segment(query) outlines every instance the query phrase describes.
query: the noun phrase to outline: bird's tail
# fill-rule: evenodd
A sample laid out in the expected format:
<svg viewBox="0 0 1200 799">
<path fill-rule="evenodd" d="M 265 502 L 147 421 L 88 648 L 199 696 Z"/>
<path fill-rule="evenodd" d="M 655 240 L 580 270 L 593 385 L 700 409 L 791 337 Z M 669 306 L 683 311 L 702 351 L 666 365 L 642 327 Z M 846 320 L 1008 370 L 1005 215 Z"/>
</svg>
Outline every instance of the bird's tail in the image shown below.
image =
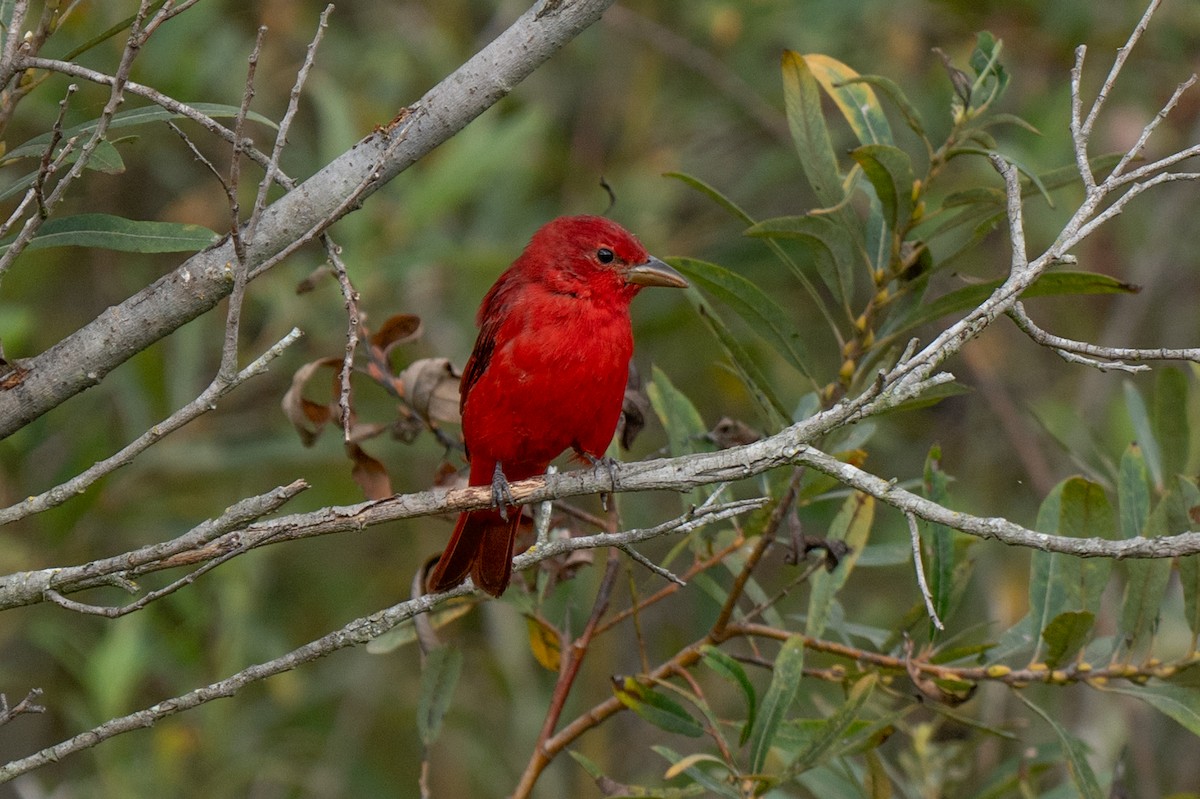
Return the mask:
<svg viewBox="0 0 1200 799">
<path fill-rule="evenodd" d="M 429 591 L 444 591 L 460 584 L 469 573 L 477 587 L 496 597 L 503 593 L 511 578 L 514 542 L 521 520 L 521 508 L 509 506 L 506 510 L 507 520 L 502 518 L 498 509 L 488 509 L 464 512 L 460 515 L 451 538 L 427 582 Z"/>
</svg>

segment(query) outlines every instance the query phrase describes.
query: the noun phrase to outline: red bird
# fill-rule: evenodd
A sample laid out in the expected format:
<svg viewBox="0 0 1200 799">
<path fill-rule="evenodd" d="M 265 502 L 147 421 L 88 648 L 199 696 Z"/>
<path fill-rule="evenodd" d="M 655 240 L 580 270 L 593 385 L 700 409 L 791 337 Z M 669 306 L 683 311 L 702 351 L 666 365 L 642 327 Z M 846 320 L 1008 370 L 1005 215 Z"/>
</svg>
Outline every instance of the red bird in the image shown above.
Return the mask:
<svg viewBox="0 0 1200 799">
<path fill-rule="evenodd" d="M 510 582 L 514 541 L 522 514 L 512 504 L 507 483 L 543 474 L 552 460 L 569 448 L 581 459 L 597 464 L 610 443 L 620 416 L 633 346 L 629 303 L 643 286 L 687 287 L 687 282 L 679 273 L 649 254 L 632 234 L 608 219 L 591 216 L 558 217 L 538 230 L 520 257 L 502 274 L 484 298 L 476 318 L 480 331 L 460 384 L 462 429 L 470 463 L 469 486 L 491 486 L 494 508 L 461 513 L 448 544 L 427 581 L 430 591 L 443 591 L 460 584 L 470 573 L 476 586 L 498 597 Z"/>
</svg>

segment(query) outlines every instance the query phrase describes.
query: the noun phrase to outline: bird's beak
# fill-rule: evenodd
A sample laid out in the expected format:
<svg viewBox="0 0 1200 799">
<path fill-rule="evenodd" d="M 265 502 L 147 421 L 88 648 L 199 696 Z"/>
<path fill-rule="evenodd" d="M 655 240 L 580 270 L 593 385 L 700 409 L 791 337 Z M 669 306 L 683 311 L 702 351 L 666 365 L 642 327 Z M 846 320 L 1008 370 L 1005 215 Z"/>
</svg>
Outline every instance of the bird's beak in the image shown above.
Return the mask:
<svg viewBox="0 0 1200 799">
<path fill-rule="evenodd" d="M 645 263 L 632 266 L 625 272 L 625 278 L 628 283 L 636 284 L 642 286 L 653 286 L 687 288 L 690 284 L 680 273 L 662 261 L 651 256 Z"/>
</svg>

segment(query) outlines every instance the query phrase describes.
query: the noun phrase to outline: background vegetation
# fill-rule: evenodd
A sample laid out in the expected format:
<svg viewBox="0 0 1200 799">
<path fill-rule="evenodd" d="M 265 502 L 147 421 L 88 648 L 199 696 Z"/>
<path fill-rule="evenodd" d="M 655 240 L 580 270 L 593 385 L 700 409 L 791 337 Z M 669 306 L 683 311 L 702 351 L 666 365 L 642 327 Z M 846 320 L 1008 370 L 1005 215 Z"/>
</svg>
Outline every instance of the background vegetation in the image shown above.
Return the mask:
<svg viewBox="0 0 1200 799">
<path fill-rule="evenodd" d="M 717 264 L 755 283 L 787 313 L 819 379 L 810 382 L 718 293 L 706 292 L 748 359 L 795 418 L 818 408 L 814 395 L 837 382 L 844 358 L 815 304 L 771 251 L 712 198 L 665 173 L 685 173 L 713 187 L 758 220 L 797 215 L 826 205 L 809 185 L 786 120 L 780 53 L 821 53 L 901 85 L 937 144 L 951 132 L 954 92 L 936 46 L 965 71 L 981 29 L 1000 39 L 1009 82 L 995 109 L 1029 122 L 990 129 L 998 149 L 1039 175 L 1071 164 L 1069 75 L 1076 44 L 1088 43 L 1087 97 L 1144 9 L 1129 3 L 727 0 L 648 2 L 618 5 L 490 110 L 332 229 L 370 325 L 402 312 L 420 315 L 424 332 L 396 361 L 445 356 L 460 365 L 471 348 L 478 299 L 541 222 L 563 213 L 604 213 L 613 187 L 615 216 L 655 253 Z M 524 772 L 556 683 L 532 652 L 527 601 L 511 592 L 437 631 L 462 652 L 461 675 L 435 743 L 424 752 L 416 718 L 429 713 L 417 647 L 345 651 L 21 777 L 6 789 L 19 796 L 362 796 L 415 794 L 423 771 L 434 796 L 507 796 Z M 1095 685 L 912 684 L 905 673 L 811 652 L 783 749 L 794 754 L 829 736 L 810 770 L 773 788 L 776 796 L 1064 796 L 1089 790 L 1081 768 L 1115 796 L 1195 795 L 1198 702 L 1167 715 L 1136 696 Z M 76 614 L 48 602 L 0 614 L 0 688 L 13 703 L 35 686 L 47 711 L 0 726 L 0 763 L 270 658 L 409 595 L 411 578 L 449 534 L 449 517 L 420 519 L 257 550 L 228 562 L 174 595 L 117 621 Z M 1117 492 L 1130 474 L 1158 502 L 1172 493 L 1172 471 L 1197 474 L 1192 371 L 1124 375 L 1067 363 L 1008 324 L 995 324 L 947 366 L 970 392 L 878 419 L 844 449 L 861 449 L 870 471 L 932 492 L 948 474 L 953 507 L 1034 527 L 1047 497 L 1107 489 L 1113 525 L 1135 494 Z M 295 287 L 327 259 L 310 246 L 255 283 L 243 311 L 242 351 L 257 354 L 298 325 L 306 335 L 264 375 L 78 498 L 0 529 L 0 573 L 80 563 L 175 536 L 239 499 L 303 477 L 313 486 L 286 507 L 292 513 L 363 498 L 336 434 L 304 448 L 279 405 L 297 368 L 344 350 L 345 308 L 335 280 L 298 294 Z M 343 4 L 332 13 L 281 166 L 294 177 L 313 173 L 461 64 L 527 8 L 521 1 L 447 0 L 437 3 Z M 951 663 L 969 664 L 1030 611 L 1031 554 L 995 543 L 957 544 L 962 576 L 947 633 L 931 633 L 909 561 L 905 517 L 882 509 L 829 618 L 829 639 L 904 659 L 906 629 L 918 647 L 934 640 Z M 210 313 L 136 356 L 95 387 L 0 441 L 0 505 L 6 507 L 65 480 L 122 446 L 201 391 L 218 368 L 224 315 Z M 1141 198 L 1076 250 L 1081 268 L 1141 286 L 1141 292 L 1030 299 L 1028 309 L 1061 336 L 1116 345 L 1187 347 L 1198 338 L 1191 224 L 1195 187 L 1181 182 Z M 182 100 L 238 105 L 257 26 L 267 26 L 253 111 L 279 120 L 323 4 L 207 1 L 166 24 L 138 58 L 131 78 Z M 681 423 L 688 398 L 704 431 L 726 416 L 771 433 L 779 423 L 763 411 L 693 305 L 670 292 L 646 292 L 634 307 L 638 365 L 658 410 L 623 461 L 707 447 Z M 27 251 L 0 284 L 0 342 L 9 361 L 37 354 L 178 264 L 181 256 L 65 247 Z M 125 166 L 118 174 L 90 170 L 63 202 L 62 215 L 92 211 L 227 230 L 228 206 L 221 186 L 165 124 L 112 132 Z M 613 695 L 612 675 L 639 674 L 710 631 L 736 570 L 717 570 L 592 644 L 564 711 L 565 721 Z M 725 775 L 720 768 L 665 781 L 666 760 L 650 747 L 717 753 L 679 727 L 703 714 L 671 691 L 619 683 L 617 693 L 642 713 L 619 713 L 571 746 L 618 783 L 676 787 Z M 1166 3 L 1127 66 L 1093 137 L 1093 155 L 1127 149 L 1194 66 L 1200 19 L 1186 3 Z M 1132 642 L 1123 592 L 1146 577 L 1119 567 L 1094 596 L 1095 626 L 1056 665 L 1075 664 L 1088 641 L 1149 680 L 1148 656 L 1183 664 L 1195 651 L 1194 602 L 1172 574 Z M 735 668 L 715 655 L 694 674 L 735 745 L 747 705 L 779 700 L 777 646 L 730 648 L 750 661 Z M 382 435 L 362 445 L 385 466 L 395 492 L 424 491 L 436 481 L 447 450 L 431 435 L 407 444 Z M 930 279 L 930 297 L 1005 276 L 1011 250 L 1002 223 Z M 781 625 L 803 631 L 809 595 L 781 545 L 768 551 L 756 577 L 777 603 Z M 50 129 L 69 80 L 52 74 L 26 98 L 4 134 L 8 150 Z M 76 7 L 43 53 L 59 58 L 134 12 L 134 4 L 97 3 Z M 849 494 L 806 474 L 797 520 L 811 537 L 855 529 L 837 517 Z M 537 612 L 579 634 L 604 570 L 595 566 L 555 589 Z M 1056 236 L 1082 194 L 1075 183 L 1027 204 L 1027 237 L 1037 253 Z M 930 210 L 958 191 L 1003 185 L 985 157 L 951 161 L 928 200 Z M 535 796 L 600 795 L 586 767 L 561 756 L 541 776 Z M 1197 142 L 1196 94 L 1188 94 L 1155 134 L 1150 156 Z M 650 526 L 681 511 L 677 495 L 621 497 L 622 526 Z M 615 606 L 660 589 L 662 580 L 635 565 L 616 581 Z M 364 380 L 355 399 L 362 419 L 391 421 L 396 401 Z M 80 80 L 65 124 L 96 118 L 109 93 Z M 110 72 L 125 41 L 121 35 L 90 48 L 78 61 Z M 885 100 L 897 142 L 924 171 L 924 146 Z M 790 475 L 781 471 L 735 488 L 737 495 L 782 495 Z M 827 100 L 827 117 L 839 158 L 860 142 Z M 736 756 L 746 774 L 787 772 L 766 750 Z M 229 148 L 189 128 L 207 156 L 226 169 Z M 766 523 L 766 511 L 739 527 L 752 541 Z M 657 562 L 678 542 L 668 538 L 644 549 Z M 726 525 L 706 545 L 718 549 L 735 535 Z M 87 601 L 121 602 L 117 589 L 103 589 Z M 868 722 L 842 709 L 871 701 Z M 247 128 L 268 150 L 273 130 Z M 669 440 L 658 415 L 685 433 Z M 5 165 L 14 181 L 32 166 Z M 945 320 L 914 331 L 927 340 Z"/>
</svg>

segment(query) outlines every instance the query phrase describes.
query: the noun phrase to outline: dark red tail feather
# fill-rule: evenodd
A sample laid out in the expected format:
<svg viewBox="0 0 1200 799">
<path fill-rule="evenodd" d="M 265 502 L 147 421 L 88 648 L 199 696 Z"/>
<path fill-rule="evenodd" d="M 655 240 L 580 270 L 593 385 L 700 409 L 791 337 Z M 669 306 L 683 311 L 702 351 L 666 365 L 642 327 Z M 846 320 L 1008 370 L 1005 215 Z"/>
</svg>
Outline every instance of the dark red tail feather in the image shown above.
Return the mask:
<svg viewBox="0 0 1200 799">
<path fill-rule="evenodd" d="M 451 538 L 427 582 L 429 591 L 444 591 L 459 585 L 470 573 L 477 587 L 497 598 L 503 593 L 511 579 L 514 541 L 521 521 L 521 508 L 510 506 L 507 510 L 508 520 L 502 519 L 499 511 L 490 509 L 465 512 L 459 518 Z"/>
</svg>

